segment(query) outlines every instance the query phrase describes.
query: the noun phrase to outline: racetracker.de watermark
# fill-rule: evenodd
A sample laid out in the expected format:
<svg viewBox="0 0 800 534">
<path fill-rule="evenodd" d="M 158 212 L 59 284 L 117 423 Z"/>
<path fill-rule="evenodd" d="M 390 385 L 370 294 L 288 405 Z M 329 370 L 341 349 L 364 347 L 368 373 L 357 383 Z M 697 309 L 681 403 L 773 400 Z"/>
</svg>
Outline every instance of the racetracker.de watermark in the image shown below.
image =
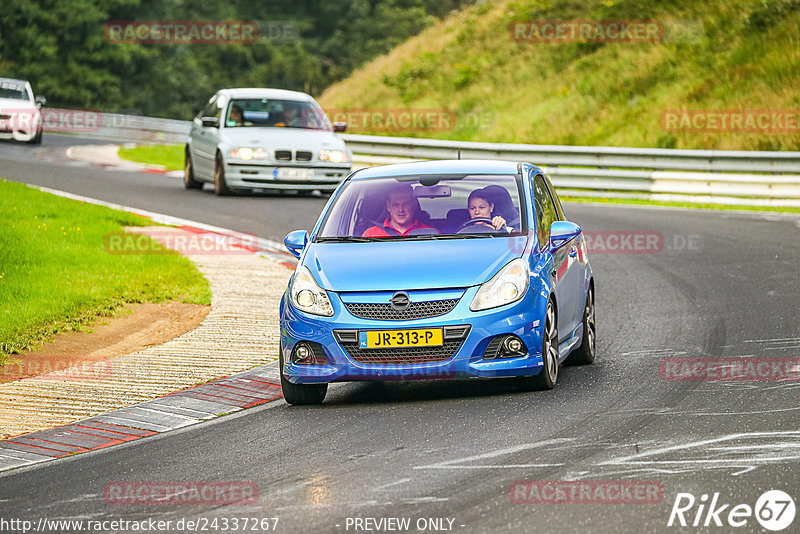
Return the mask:
<svg viewBox="0 0 800 534">
<path fill-rule="evenodd" d="M 95 110 L 48 108 L 43 108 L 39 110 L 28 107 L 24 108 L 6 107 L 0 106 L 0 131 L 32 131 L 38 128 L 39 120 L 44 132 L 61 132 L 84 133 L 97 131 L 102 127 L 103 117 L 101 113 Z"/>
<path fill-rule="evenodd" d="M 223 20 L 129 20 L 127 21 L 109 21 L 104 24 L 104 39 L 111 44 L 161 44 L 165 45 L 184 44 L 253 44 L 259 40 L 259 24 L 255 21 Z"/>
<path fill-rule="evenodd" d="M 671 132 L 716 133 L 770 133 L 793 134 L 800 133 L 800 110 L 783 110 L 779 109 L 755 110 L 730 110 L 696 109 L 694 110 L 664 110 L 661 115 L 661 126 L 664 131 Z"/>
<path fill-rule="evenodd" d="M 559 480 L 529 480 L 525 481 L 513 481 L 509 487 L 509 500 L 515 504 L 652 504 L 662 502 L 664 493 L 662 483 L 658 481 L 614 480 L 583 480 L 579 481 Z"/>
<path fill-rule="evenodd" d="M 179 228 L 164 227 L 143 229 L 132 232 L 117 231 L 104 234 L 104 248 L 107 253 L 119 255 L 156 254 L 168 254 L 176 252 L 186 255 L 245 255 L 260 251 L 264 248 L 257 236 L 246 234 L 227 235 L 208 232 L 199 233 Z"/>
<path fill-rule="evenodd" d="M 800 357 L 791 358 L 781 357 L 724 357 L 714 358 L 692 357 L 668 357 L 660 361 L 659 372 L 662 379 L 666 381 L 795 381 L 800 380 Z"/>
<path fill-rule="evenodd" d="M 580 250 L 579 254 L 585 252 L 591 255 L 598 254 L 659 254 L 665 251 L 696 251 L 701 249 L 701 236 L 697 234 L 677 234 L 665 235 L 661 232 L 648 230 L 583 230 L 583 234 L 586 250 Z M 512 241 L 508 242 L 515 252 L 521 252 L 525 245 L 524 241 Z"/>
<path fill-rule="evenodd" d="M 73 380 L 77 381 L 90 380 L 105 380 L 110 378 L 112 374 L 112 363 L 108 361 L 83 361 L 71 359 L 63 359 L 53 360 L 29 358 L 19 361 L 5 364 L 0 369 L 0 382 L 33 376 L 43 380 Z"/>
<path fill-rule="evenodd" d="M 517 42 L 542 43 L 655 43 L 663 41 L 665 33 L 663 23 L 657 20 L 596 20 L 580 19 L 568 20 L 542 19 L 540 20 L 514 21 L 509 26 L 509 31 L 512 39 Z"/>
<path fill-rule="evenodd" d="M 471 112 L 457 113 L 450 110 L 439 108 L 402 108 L 342 109 L 331 108 L 324 111 L 331 122 L 346 122 L 348 131 L 359 132 L 374 132 L 451 131 L 457 128 L 474 128 L 481 129 L 489 126 L 492 120 L 492 114 L 488 112 Z"/>
<path fill-rule="evenodd" d="M 248 481 L 115 481 L 105 485 L 103 493 L 104 501 L 110 505 L 204 505 L 215 506 L 234 505 L 248 505 L 257 503 L 259 493 L 257 483 Z"/>
</svg>

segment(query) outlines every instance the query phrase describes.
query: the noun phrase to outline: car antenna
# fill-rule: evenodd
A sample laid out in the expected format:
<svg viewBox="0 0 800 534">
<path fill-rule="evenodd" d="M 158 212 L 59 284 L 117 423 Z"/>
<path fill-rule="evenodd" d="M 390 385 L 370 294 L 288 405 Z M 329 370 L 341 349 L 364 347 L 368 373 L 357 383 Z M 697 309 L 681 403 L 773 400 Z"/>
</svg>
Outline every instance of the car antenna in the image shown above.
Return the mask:
<svg viewBox="0 0 800 534">
<path fill-rule="evenodd" d="M 460 147 L 458 148 L 457 159 L 460 160 L 461 160 L 461 149 Z"/>
</svg>

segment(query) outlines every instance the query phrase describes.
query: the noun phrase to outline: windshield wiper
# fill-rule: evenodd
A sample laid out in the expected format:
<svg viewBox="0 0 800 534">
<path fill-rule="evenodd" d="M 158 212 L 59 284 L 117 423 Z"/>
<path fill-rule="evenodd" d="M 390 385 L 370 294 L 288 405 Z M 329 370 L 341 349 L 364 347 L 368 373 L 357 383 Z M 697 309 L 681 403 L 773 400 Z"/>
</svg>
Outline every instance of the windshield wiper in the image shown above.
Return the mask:
<svg viewBox="0 0 800 534">
<path fill-rule="evenodd" d="M 395 239 L 402 240 L 448 240 L 446 239 L 477 238 L 494 237 L 498 234 L 486 233 L 464 233 L 462 234 L 421 234 L 395 237 Z"/>
<path fill-rule="evenodd" d="M 316 242 L 367 242 L 380 241 L 380 238 L 357 236 L 329 236 L 325 237 L 320 237 L 316 238 Z"/>
</svg>

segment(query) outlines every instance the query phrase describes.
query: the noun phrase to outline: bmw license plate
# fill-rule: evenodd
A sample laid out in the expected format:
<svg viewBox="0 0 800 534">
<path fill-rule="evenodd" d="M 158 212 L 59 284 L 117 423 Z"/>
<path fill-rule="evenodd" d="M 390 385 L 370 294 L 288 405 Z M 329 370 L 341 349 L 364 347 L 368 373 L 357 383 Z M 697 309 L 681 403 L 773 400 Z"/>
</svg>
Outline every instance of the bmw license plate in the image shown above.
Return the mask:
<svg viewBox="0 0 800 534">
<path fill-rule="evenodd" d="M 307 168 L 297 168 L 283 167 L 274 169 L 274 177 L 280 179 L 310 179 L 314 177 L 314 170 Z"/>
<path fill-rule="evenodd" d="M 359 347 L 362 349 L 373 349 L 415 347 L 438 346 L 443 345 L 443 328 L 435 328 L 433 329 L 395 330 L 377 331 L 359 331 Z"/>
</svg>

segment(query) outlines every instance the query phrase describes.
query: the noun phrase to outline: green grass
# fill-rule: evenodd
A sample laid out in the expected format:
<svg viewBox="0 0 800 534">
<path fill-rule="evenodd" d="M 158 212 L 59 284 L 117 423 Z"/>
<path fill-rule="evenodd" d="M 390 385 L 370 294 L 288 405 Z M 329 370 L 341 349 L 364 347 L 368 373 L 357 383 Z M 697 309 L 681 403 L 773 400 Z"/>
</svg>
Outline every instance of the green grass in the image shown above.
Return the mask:
<svg viewBox="0 0 800 534">
<path fill-rule="evenodd" d="M 132 148 L 120 148 L 118 153 L 121 158 L 140 163 L 164 166 L 168 170 L 181 170 L 184 166 L 184 149 L 183 145 L 143 145 Z"/>
<path fill-rule="evenodd" d="M 444 131 L 420 129 L 411 132 L 351 131 L 355 132 L 491 142 L 707 149 L 800 150 L 800 133 L 701 133 L 665 130 L 661 123 L 664 110 L 800 110 L 800 2 L 796 0 L 674 0 L 666 3 L 647 0 L 609 0 L 577 3 L 572 0 L 500 0 L 480 3 L 452 15 L 328 88 L 318 100 L 327 109 L 444 109 L 456 114 L 455 128 Z M 659 20 L 665 28 L 665 38 L 658 43 L 550 43 L 514 42 L 508 27 L 513 21 L 549 20 Z"/>
<path fill-rule="evenodd" d="M 150 220 L 131 214 L 52 195 L 21 184 L 0 179 L 0 325 L 0 364 L 10 355 L 25 350 L 60 331 L 86 329 L 97 316 L 111 316 L 126 303 L 156 302 L 177 299 L 187 302 L 209 304 L 211 296 L 209 284 L 190 260 L 176 253 L 119 255 L 106 253 L 103 239 L 109 232 L 121 232 L 124 226 L 154 225 Z"/>
</svg>

